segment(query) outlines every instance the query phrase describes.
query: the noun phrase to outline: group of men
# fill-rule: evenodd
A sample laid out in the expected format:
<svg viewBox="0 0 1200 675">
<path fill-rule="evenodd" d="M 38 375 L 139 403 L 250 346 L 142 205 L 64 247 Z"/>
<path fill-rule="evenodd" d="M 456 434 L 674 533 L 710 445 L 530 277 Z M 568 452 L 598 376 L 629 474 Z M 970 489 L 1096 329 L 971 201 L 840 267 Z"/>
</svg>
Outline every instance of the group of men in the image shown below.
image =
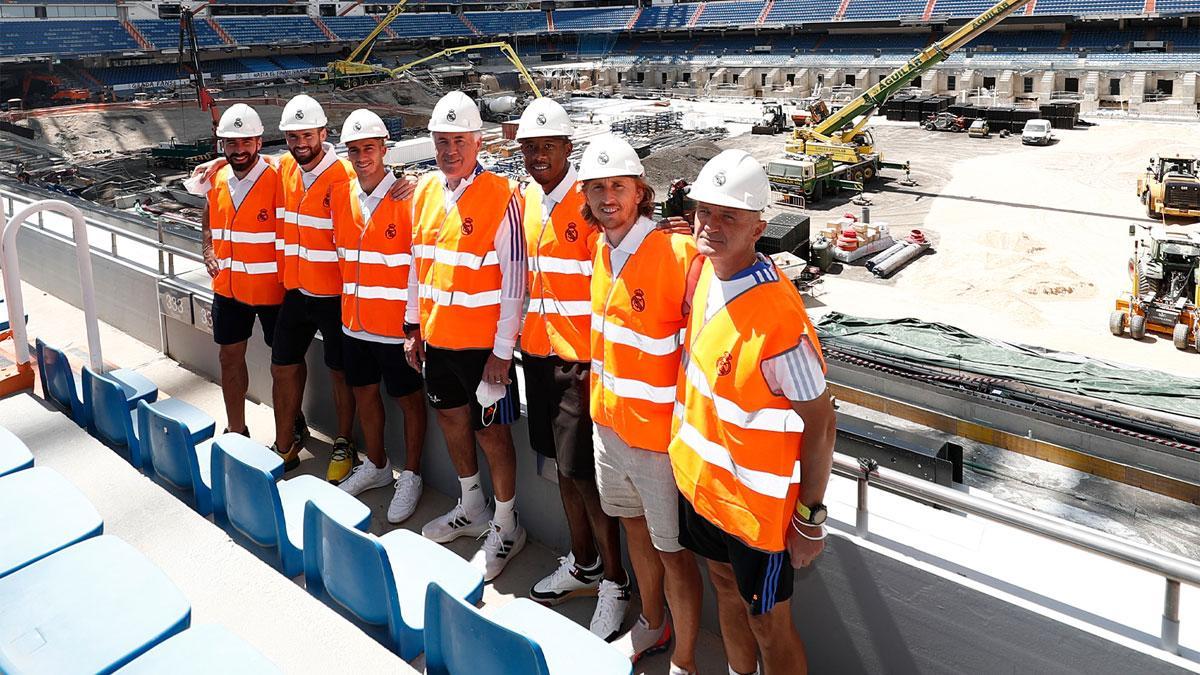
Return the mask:
<svg viewBox="0 0 1200 675">
<path fill-rule="evenodd" d="M 214 290 L 213 324 L 230 431 L 248 434 L 243 406 L 249 380 L 244 355 L 256 317 L 272 353 L 274 448 L 289 470 L 297 466 L 307 430 L 300 409 L 306 377 L 305 353 L 320 330 L 339 425 L 327 477 L 351 494 L 394 484 L 387 520 L 398 524 L 412 515 L 420 499 L 426 404 L 434 410 L 462 489 L 452 511 L 423 525 L 423 535 L 442 544 L 463 536 L 486 537 L 472 561 L 491 581 L 526 543 L 515 509 L 516 459 L 511 427 L 521 414 L 513 352 L 521 348 L 530 446 L 555 462 L 572 547 L 557 569 L 532 587 L 530 597 L 551 606 L 578 596 L 598 596 L 589 628 L 634 659 L 671 649 L 671 673 L 693 673 L 703 587 L 695 554 L 704 558 L 715 590 L 730 673 L 802 672 L 805 652 L 791 620 L 792 569 L 809 563 L 823 550 L 825 508 L 821 503 L 832 464 L 834 415 L 817 338 L 797 292 L 770 261 L 754 252 L 771 192 L 763 168 L 744 151 L 726 150 L 703 167 L 688 196 L 696 202 L 695 223 L 656 225 L 654 195 L 635 150 L 615 135 L 592 138 L 577 168 L 571 164 L 573 124 L 564 108 L 547 97 L 534 100 L 520 118 L 516 133 L 530 181 L 524 188 L 479 166 L 483 125 L 476 103 L 459 91 L 439 100 L 429 122 L 438 167 L 417 179 L 398 178 L 385 164 L 387 127 L 365 108 L 350 113 L 340 131 L 348 159 L 339 159 L 326 138 L 327 119 L 317 100 L 301 94 L 285 105 L 280 125 L 290 151 L 274 164 L 259 156 L 263 126 L 256 112 L 242 103 L 228 108 L 217 129 L 226 159 L 197 173 L 192 188 L 207 194 L 203 247 Z M 381 382 L 404 414 L 405 468 L 396 476 L 385 449 Z M 637 581 L 642 611 L 630 629 L 622 631 L 633 581 Z M 480 481 L 476 442 L 489 463 L 494 498 L 489 503 Z M 357 464 L 353 420 L 358 419 L 368 459 Z M 631 580 L 622 560 L 622 529 L 633 571 Z"/>
</svg>

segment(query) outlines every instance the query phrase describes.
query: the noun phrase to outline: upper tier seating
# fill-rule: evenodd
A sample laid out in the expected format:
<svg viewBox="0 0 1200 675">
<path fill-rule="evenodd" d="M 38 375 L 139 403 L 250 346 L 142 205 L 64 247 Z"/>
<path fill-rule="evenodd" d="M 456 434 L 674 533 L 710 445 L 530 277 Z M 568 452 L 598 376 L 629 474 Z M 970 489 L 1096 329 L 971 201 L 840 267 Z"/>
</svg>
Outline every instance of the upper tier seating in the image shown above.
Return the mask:
<svg viewBox="0 0 1200 675">
<path fill-rule="evenodd" d="M 3 21 L 0 25 L 0 56 L 46 54 L 65 55 L 128 51 L 138 51 L 142 48 L 117 20 L 107 19 Z"/>
<path fill-rule="evenodd" d="M 1144 0 L 1038 0 L 1034 9 L 1034 15 L 1112 15 L 1121 14 L 1125 15 L 1142 13 L 1144 6 Z"/>
<path fill-rule="evenodd" d="M 283 43 L 293 42 L 306 43 L 325 43 L 329 39 L 308 16 L 272 16 L 268 17 L 224 17 L 217 19 L 220 25 L 237 43 L 247 45 Z"/>
<path fill-rule="evenodd" d="M 811 22 L 830 21 L 835 14 L 840 4 L 840 0 L 776 0 L 764 21 L 764 24 L 788 24 L 802 22 Z"/>
<path fill-rule="evenodd" d="M 764 6 L 764 2 L 717 2 L 715 3 L 707 3 L 702 13 L 696 22 L 696 26 L 747 25 L 755 23 Z"/>
<path fill-rule="evenodd" d="M 699 5 L 694 3 L 663 6 L 653 6 L 644 8 L 634 26 L 634 30 L 667 30 L 684 28 L 689 24 Z"/>
<path fill-rule="evenodd" d="M 174 49 L 178 47 L 179 41 L 179 22 L 174 20 L 136 20 L 132 22 L 139 32 L 158 49 Z M 201 47 L 210 47 L 221 46 L 225 44 L 219 35 L 206 21 L 198 19 L 192 22 L 197 38 L 197 44 Z"/>
<path fill-rule="evenodd" d="M 352 41 L 360 41 L 372 32 L 378 25 L 373 17 L 362 15 L 357 16 L 331 17 L 321 19 L 331 31 L 343 40 Z"/>
<path fill-rule="evenodd" d="M 925 0 L 851 0 L 844 15 L 844 20 L 884 20 L 918 16 L 922 16 L 926 4 Z"/>
<path fill-rule="evenodd" d="M 1200 0 L 1159 0 L 1156 4 L 1156 11 L 1161 14 L 1171 14 L 1194 13 L 1200 14 Z M 1194 33 L 1196 29 L 1192 29 Z"/>
<path fill-rule="evenodd" d="M 612 8 L 598 8 L 563 10 L 554 11 L 553 18 L 556 31 L 616 31 L 624 29 L 633 15 L 635 10 L 631 7 L 616 7 Z"/>
<path fill-rule="evenodd" d="M 452 14 L 440 12 L 436 13 L 420 13 L 404 14 L 397 18 L 389 25 L 389 29 L 401 37 L 456 36 L 471 36 L 471 32 L 458 16 Z"/>
<path fill-rule="evenodd" d="M 484 36 L 512 34 L 545 33 L 548 29 L 545 13 L 541 11 L 491 11 L 487 12 L 465 12 L 466 17 Z"/>
</svg>

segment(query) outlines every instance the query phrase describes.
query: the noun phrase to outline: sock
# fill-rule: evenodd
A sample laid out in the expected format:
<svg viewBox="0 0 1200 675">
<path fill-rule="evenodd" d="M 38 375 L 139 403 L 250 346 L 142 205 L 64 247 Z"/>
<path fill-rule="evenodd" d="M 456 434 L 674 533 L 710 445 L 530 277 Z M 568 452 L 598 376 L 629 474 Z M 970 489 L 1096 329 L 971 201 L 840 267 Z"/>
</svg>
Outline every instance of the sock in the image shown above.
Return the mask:
<svg viewBox="0 0 1200 675">
<path fill-rule="evenodd" d="M 760 670 L 757 666 L 754 671 L 750 672 L 751 673 L 742 674 L 735 670 L 731 664 L 728 668 L 729 675 L 759 675 Z"/>
<path fill-rule="evenodd" d="M 375 467 L 380 470 L 390 469 L 390 459 L 385 456 L 385 463 L 381 466 L 374 462 L 374 460 L 370 460 Z"/>
<path fill-rule="evenodd" d="M 478 473 L 471 476 L 459 479 L 461 487 L 463 508 L 469 516 L 479 514 L 486 507 L 486 497 L 482 490 Z"/>
<path fill-rule="evenodd" d="M 495 503 L 495 510 L 494 521 L 501 531 L 509 532 L 515 529 L 516 521 L 514 509 L 515 507 L 515 498 L 506 502 L 498 500 Z"/>
<path fill-rule="evenodd" d="M 672 662 L 670 665 L 669 675 L 692 675 L 689 671 L 677 665 Z"/>
</svg>

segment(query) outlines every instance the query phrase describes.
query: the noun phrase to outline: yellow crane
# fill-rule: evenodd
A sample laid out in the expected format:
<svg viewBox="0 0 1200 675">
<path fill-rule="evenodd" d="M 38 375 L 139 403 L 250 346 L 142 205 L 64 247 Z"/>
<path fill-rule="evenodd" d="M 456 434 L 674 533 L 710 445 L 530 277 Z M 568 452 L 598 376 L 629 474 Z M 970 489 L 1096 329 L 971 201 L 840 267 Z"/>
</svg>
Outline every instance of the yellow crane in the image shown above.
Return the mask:
<svg viewBox="0 0 1200 675">
<path fill-rule="evenodd" d="M 519 73 L 520 77 L 528 84 L 535 97 L 543 97 L 530 73 L 526 68 L 515 51 L 507 42 L 498 41 L 492 42 L 471 44 L 446 48 L 427 56 L 415 60 L 392 69 L 380 68 L 378 72 L 384 72 L 395 77 L 419 65 L 442 57 L 474 50 L 498 48 Z"/>
<path fill-rule="evenodd" d="M 377 72 L 377 68 L 366 63 L 379 37 L 386 29 L 402 12 L 408 0 L 400 0 L 383 18 L 379 20 L 377 25 L 355 48 L 346 59 L 332 61 L 328 67 L 328 76 L 335 79 L 351 76 L 367 75 Z"/>
</svg>

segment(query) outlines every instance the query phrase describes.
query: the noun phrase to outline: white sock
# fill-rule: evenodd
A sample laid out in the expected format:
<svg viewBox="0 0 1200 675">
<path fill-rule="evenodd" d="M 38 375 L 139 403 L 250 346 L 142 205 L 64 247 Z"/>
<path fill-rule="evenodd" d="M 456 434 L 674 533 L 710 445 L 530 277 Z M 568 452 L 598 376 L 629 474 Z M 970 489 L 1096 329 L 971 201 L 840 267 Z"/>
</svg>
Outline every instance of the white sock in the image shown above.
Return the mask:
<svg viewBox="0 0 1200 675">
<path fill-rule="evenodd" d="M 728 668 L 729 675 L 759 675 L 760 669 L 756 666 L 755 670 L 749 673 L 742 674 L 735 670 L 731 664 Z"/>
<path fill-rule="evenodd" d="M 494 521 L 501 531 L 508 532 L 514 530 L 516 525 L 515 510 L 515 498 L 506 502 L 504 501 L 496 500 L 495 505 L 495 510 Z"/>
<path fill-rule="evenodd" d="M 693 675 L 689 671 L 677 665 L 672 662 L 670 665 L 669 675 Z"/>
<path fill-rule="evenodd" d="M 480 483 L 479 472 L 471 476 L 459 479 L 461 487 L 463 508 L 469 516 L 477 515 L 486 507 L 486 498 Z"/>
</svg>

